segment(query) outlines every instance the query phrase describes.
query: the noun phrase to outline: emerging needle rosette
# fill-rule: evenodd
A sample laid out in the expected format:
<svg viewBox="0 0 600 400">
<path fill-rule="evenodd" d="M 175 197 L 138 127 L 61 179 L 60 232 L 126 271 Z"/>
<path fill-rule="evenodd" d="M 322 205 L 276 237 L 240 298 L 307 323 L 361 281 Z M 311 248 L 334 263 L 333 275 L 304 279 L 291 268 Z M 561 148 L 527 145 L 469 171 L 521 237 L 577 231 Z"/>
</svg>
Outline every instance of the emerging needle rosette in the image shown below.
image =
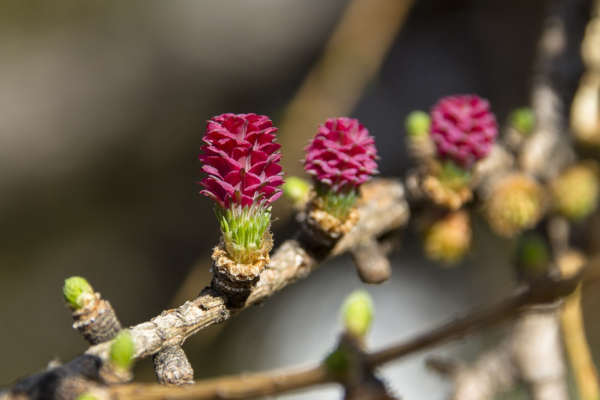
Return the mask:
<svg viewBox="0 0 600 400">
<path fill-rule="evenodd" d="M 314 182 L 314 193 L 308 208 L 307 223 L 311 226 L 330 238 L 336 240 L 351 229 L 359 218 L 355 206 L 360 185 L 368 181 L 377 171 L 377 153 L 373 137 L 369 135 L 369 131 L 356 119 L 344 117 L 327 119 L 324 124 L 320 125 L 317 133 L 306 148 L 306 156 L 304 162 L 304 169 L 312 178 Z"/>
<path fill-rule="evenodd" d="M 203 188 L 201 193 L 215 201 L 215 212 L 220 225 L 222 236 L 219 244 L 213 251 L 213 271 L 215 275 L 213 286 L 230 294 L 247 293 L 269 262 L 269 253 L 272 247 L 272 240 L 270 231 L 271 213 L 271 204 L 282 195 L 280 187 L 283 183 L 282 169 L 280 165 L 280 145 L 275 142 L 276 129 L 268 117 L 254 114 L 234 114 L 228 113 L 213 117 L 208 121 L 201 154 L 199 158 L 203 165 L 202 169 L 208 176 L 201 181 Z"/>
</svg>

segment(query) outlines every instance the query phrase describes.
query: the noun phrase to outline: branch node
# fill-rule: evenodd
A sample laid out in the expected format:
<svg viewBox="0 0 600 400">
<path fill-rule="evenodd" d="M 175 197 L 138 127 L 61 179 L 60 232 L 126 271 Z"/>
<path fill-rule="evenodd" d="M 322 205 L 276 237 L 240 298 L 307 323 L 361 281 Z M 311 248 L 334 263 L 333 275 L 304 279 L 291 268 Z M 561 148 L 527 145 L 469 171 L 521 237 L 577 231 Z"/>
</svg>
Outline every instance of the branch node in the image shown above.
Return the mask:
<svg viewBox="0 0 600 400">
<path fill-rule="evenodd" d="M 351 251 L 352 257 L 357 269 L 359 276 L 363 282 L 371 284 L 378 284 L 387 280 L 391 275 L 391 268 L 390 263 L 384 251 L 375 238 L 366 238 L 355 247 Z"/>
<path fill-rule="evenodd" d="M 159 383 L 164 384 L 177 386 L 194 383 L 193 377 L 194 371 L 183 349 L 179 346 L 170 346 L 159 352 L 153 356 L 155 372 Z"/>
<path fill-rule="evenodd" d="M 85 303 L 80 309 L 73 311 L 72 316 L 74 320 L 73 328 L 78 330 L 89 343 L 93 345 L 113 339 L 122 328 L 114 310 L 111 305 L 107 300 L 102 299 L 100 293 L 96 292 Z"/>
</svg>

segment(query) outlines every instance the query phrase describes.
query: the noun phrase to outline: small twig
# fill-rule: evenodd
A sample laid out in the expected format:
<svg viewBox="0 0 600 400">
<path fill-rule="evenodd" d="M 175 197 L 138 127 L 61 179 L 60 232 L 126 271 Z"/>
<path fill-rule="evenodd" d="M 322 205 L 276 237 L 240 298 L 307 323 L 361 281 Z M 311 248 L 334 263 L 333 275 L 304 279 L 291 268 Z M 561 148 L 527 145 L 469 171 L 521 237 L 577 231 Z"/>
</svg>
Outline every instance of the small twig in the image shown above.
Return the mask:
<svg viewBox="0 0 600 400">
<path fill-rule="evenodd" d="M 581 305 L 581 291 L 579 286 L 574 293 L 567 297 L 560 313 L 560 318 L 565 346 L 577 384 L 579 396 L 582 400 L 594 400 L 600 398 L 600 391 L 598 385 L 598 374 L 592 358 L 590 349 L 585 335 L 585 331 Z M 578 272 L 580 268 L 584 265 L 584 258 L 581 254 L 574 252 L 568 252 L 558 259 L 558 266 L 562 276 L 566 277 Z"/>
<path fill-rule="evenodd" d="M 217 400 L 240 399 L 247 399 L 277 394 L 300 388 L 333 382 L 333 378 L 324 366 L 315 366 L 288 372 L 278 371 L 220 378 L 181 387 L 171 387 L 154 384 L 133 384 L 109 387 L 107 390 L 110 398 L 116 400 L 145 399 L 150 400 L 157 399 L 190 399 L 203 400 L 213 399 Z"/>
<path fill-rule="evenodd" d="M 271 395 L 325 383 L 337 382 L 339 377 L 334 376 L 323 366 L 319 365 L 291 372 L 282 372 L 278 371 L 213 379 L 182 387 L 166 387 L 155 384 L 130 384 L 105 388 L 104 395 L 116 400 L 151 399 L 218 399 L 223 400 L 230 399 L 253 398 L 259 396 Z M 514 317 L 522 310 L 531 305 L 551 303 L 573 292 L 584 276 L 587 280 L 591 275 L 596 280 L 600 278 L 599 274 L 585 274 L 581 272 L 567 279 L 550 280 L 529 287 L 517 289 L 514 294 L 496 305 L 486 309 L 473 312 L 452 322 L 445 324 L 411 340 L 373 352 L 365 354 L 364 359 L 370 369 L 413 353 L 460 337 L 476 329 L 493 325 Z M 596 261 L 585 270 L 600 270 L 600 262 Z"/>
<path fill-rule="evenodd" d="M 366 283 L 380 283 L 386 281 L 391 276 L 391 265 L 384 251 L 375 238 L 367 238 L 359 243 L 351 252 L 353 260 L 357 268 L 358 273 L 362 281 Z"/>
<path fill-rule="evenodd" d="M 476 329 L 499 323 L 514 317 L 517 312 L 527 305 L 550 303 L 574 291 L 582 276 L 578 274 L 563 280 L 549 279 L 531 286 L 518 289 L 510 296 L 496 305 L 489 308 L 476 311 L 432 330 L 411 340 L 388 347 L 370 354 L 369 361 L 372 365 L 380 365 L 401 357 L 450 340 L 459 338 Z"/>
<path fill-rule="evenodd" d="M 519 311 L 530 305 L 551 303 L 573 292 L 583 278 L 583 289 L 594 282 L 600 281 L 600 260 L 593 260 L 588 266 L 568 279 L 550 280 L 528 287 L 518 289 L 510 296 L 496 305 L 484 310 L 476 311 L 408 341 L 366 354 L 364 359 L 370 369 L 407 355 L 462 336 L 476 329 L 496 324 L 518 315 Z M 335 382 L 336 378 L 331 375 L 325 367 L 321 365 L 285 373 L 277 371 L 269 373 L 236 376 L 200 382 L 192 385 L 168 387 L 155 384 L 131 384 L 100 387 L 90 383 L 90 387 L 99 392 L 99 398 L 124 399 L 162 399 L 166 398 L 179 399 L 187 398 L 204 399 L 231 399 L 250 398 L 279 393 L 324 383 Z M 0 397 L 1 400 L 17 398 L 7 392 Z M 37 390 L 38 386 L 33 381 L 26 386 L 30 390 Z"/>
<path fill-rule="evenodd" d="M 294 239 L 283 243 L 272 256 L 269 268 L 265 270 L 243 306 L 236 309 L 228 308 L 226 298 L 209 287 L 204 289 L 199 297 L 175 309 L 167 310 L 151 320 L 131 327 L 130 331 L 136 347 L 136 358 L 146 357 L 171 346 L 181 345 L 186 339 L 199 331 L 217 323 L 223 322 L 242 310 L 263 301 L 286 286 L 307 275 L 318 266 L 320 261 L 313 258 Z M 366 238 L 379 236 L 404 225 L 408 219 L 408 205 L 404 198 L 404 188 L 398 180 L 378 179 L 364 185 L 362 192 L 363 197 L 359 209 L 359 221 L 353 229 L 339 241 L 328 256 L 332 257 L 343 253 L 351 249 Z M 89 348 L 87 354 L 95 355 L 106 361 L 111 342 L 106 342 Z"/>
<path fill-rule="evenodd" d="M 450 378 L 454 384 L 452 399 L 457 400 L 478 400 L 489 399 L 512 388 L 518 380 L 518 372 L 512 359 L 510 340 L 506 340 L 493 348 L 479 355 L 476 361 L 468 365 L 453 361 L 444 360 L 437 358 L 431 358 L 427 360 L 427 366 L 437 372 Z"/>
</svg>

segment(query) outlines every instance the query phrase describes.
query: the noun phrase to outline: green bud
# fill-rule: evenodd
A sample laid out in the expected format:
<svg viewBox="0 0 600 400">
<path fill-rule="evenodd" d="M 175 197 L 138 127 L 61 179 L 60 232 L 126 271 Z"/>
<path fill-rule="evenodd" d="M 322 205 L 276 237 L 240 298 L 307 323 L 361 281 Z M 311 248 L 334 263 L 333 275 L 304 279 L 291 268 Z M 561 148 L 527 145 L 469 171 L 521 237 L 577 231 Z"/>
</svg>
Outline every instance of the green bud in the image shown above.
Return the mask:
<svg viewBox="0 0 600 400">
<path fill-rule="evenodd" d="M 550 250 L 544 238 L 537 234 L 529 234 L 523 236 L 520 240 L 517 252 L 518 264 L 520 269 L 519 273 L 527 279 L 533 279 L 542 277 L 547 273 L 550 263 Z"/>
<path fill-rule="evenodd" d="M 309 192 L 310 194 L 311 185 L 305 180 L 301 178 L 294 176 L 290 176 L 286 178 L 282 188 L 284 195 L 296 204 L 302 203 L 308 200 Z"/>
<path fill-rule="evenodd" d="M 429 134 L 430 124 L 430 118 L 428 114 L 422 111 L 414 111 L 409 113 L 406 119 L 405 123 L 407 132 L 411 136 L 424 136 Z"/>
<path fill-rule="evenodd" d="M 89 393 L 84 393 L 80 395 L 75 399 L 78 400 L 98 400 L 97 397 Z"/>
<path fill-rule="evenodd" d="M 521 133 L 525 135 L 530 134 L 533 130 L 535 123 L 535 116 L 533 112 L 530 108 L 524 107 L 525 108 L 520 108 L 513 111 L 510 116 L 510 124 Z"/>
<path fill-rule="evenodd" d="M 342 307 L 342 314 L 345 328 L 347 332 L 357 337 L 364 337 L 369 331 L 373 317 L 374 311 L 374 306 L 370 296 L 365 290 L 357 290 L 347 297 Z"/>
<path fill-rule="evenodd" d="M 122 330 L 115 338 L 110 349 L 110 360 L 111 364 L 121 369 L 128 370 L 130 369 L 134 361 L 135 347 L 131 334 L 128 330 Z"/>
<path fill-rule="evenodd" d="M 600 196 L 600 185 L 598 181 L 598 169 L 597 164 L 590 162 L 582 162 L 571 166 L 564 171 L 556 178 L 551 183 L 551 190 L 556 209 L 564 216 L 574 221 L 578 221 L 587 217 L 595 211 L 598 205 L 598 199 Z"/>
<path fill-rule="evenodd" d="M 63 287 L 63 294 L 65 299 L 70 305 L 75 310 L 84 306 L 82 294 L 93 294 L 93 289 L 86 279 L 78 276 L 74 276 L 66 279 Z"/>
</svg>

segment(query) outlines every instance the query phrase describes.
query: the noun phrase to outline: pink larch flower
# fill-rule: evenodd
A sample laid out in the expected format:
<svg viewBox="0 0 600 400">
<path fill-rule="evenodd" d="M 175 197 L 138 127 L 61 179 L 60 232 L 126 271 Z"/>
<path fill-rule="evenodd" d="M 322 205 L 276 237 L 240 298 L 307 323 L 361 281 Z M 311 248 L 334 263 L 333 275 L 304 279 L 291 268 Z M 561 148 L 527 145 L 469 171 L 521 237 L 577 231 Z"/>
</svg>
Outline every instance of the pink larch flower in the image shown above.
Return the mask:
<svg viewBox="0 0 600 400">
<path fill-rule="evenodd" d="M 319 126 L 318 133 L 306 148 L 306 156 L 303 169 L 317 181 L 330 187 L 335 191 L 354 189 L 371 178 L 377 171 L 377 153 L 374 143 L 374 138 L 370 136 L 368 131 L 358 120 L 345 117 L 328 119 L 324 124 Z"/>
<path fill-rule="evenodd" d="M 488 101 L 475 95 L 457 95 L 441 98 L 431 111 L 431 136 L 436 146 L 438 155 L 442 158 L 451 160 L 465 168 L 471 167 L 473 163 L 488 155 L 498 133 L 498 129 L 495 117 L 490 110 Z"/>
<path fill-rule="evenodd" d="M 283 184 L 282 169 L 279 163 L 281 156 L 279 152 L 280 146 L 275 140 L 275 133 L 277 129 L 268 117 L 254 114 L 236 114 L 228 113 L 213 117 L 207 123 L 206 133 L 203 139 L 202 153 L 199 158 L 204 163 L 202 170 L 209 175 L 200 182 L 204 188 L 201 193 L 214 200 L 223 208 L 229 208 L 233 205 L 248 207 L 254 204 L 267 206 L 281 196 L 280 186 Z"/>
</svg>

